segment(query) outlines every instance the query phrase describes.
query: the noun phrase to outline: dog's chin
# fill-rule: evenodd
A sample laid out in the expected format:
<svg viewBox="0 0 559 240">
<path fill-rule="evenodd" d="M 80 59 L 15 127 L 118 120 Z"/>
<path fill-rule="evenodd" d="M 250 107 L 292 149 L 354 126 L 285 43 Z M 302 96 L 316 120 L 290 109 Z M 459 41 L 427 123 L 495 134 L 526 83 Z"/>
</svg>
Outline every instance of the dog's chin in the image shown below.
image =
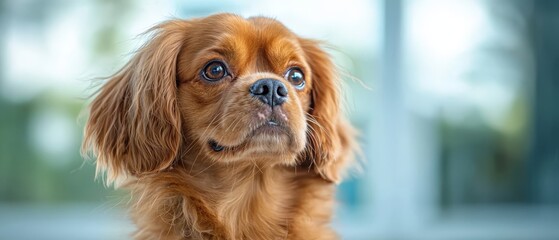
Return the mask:
<svg viewBox="0 0 559 240">
<path fill-rule="evenodd" d="M 243 160 L 243 159 L 260 160 L 271 162 L 279 162 L 289 164 L 295 163 L 295 156 L 301 151 L 302 147 L 300 147 L 289 128 L 278 124 L 274 122 L 268 122 L 250 131 L 244 138 L 242 136 L 240 143 L 230 144 L 220 142 L 217 137 L 208 141 L 207 145 L 211 155 L 216 158 L 225 160 L 229 162 Z"/>
<path fill-rule="evenodd" d="M 239 138 L 240 143 L 225 143 L 215 139 L 211 139 L 208 144 L 212 151 L 219 153 L 230 153 L 230 154 L 246 152 L 258 152 L 267 153 L 282 152 L 289 150 L 289 146 L 292 140 L 288 131 L 283 127 L 267 124 L 256 128 L 248 133 L 247 136 Z"/>
</svg>

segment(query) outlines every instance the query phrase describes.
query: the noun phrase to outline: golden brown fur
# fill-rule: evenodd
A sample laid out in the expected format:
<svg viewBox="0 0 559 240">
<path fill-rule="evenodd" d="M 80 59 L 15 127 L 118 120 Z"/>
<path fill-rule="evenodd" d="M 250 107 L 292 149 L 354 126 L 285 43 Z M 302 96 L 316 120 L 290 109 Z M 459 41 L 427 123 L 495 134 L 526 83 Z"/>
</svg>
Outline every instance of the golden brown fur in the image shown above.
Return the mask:
<svg viewBox="0 0 559 240">
<path fill-rule="evenodd" d="M 340 114 L 339 78 L 329 57 L 315 41 L 298 37 L 277 21 L 262 17 L 246 19 L 230 14 L 220 14 L 205 18 L 190 20 L 173 20 L 160 24 L 151 30 L 152 38 L 135 55 L 125 67 L 108 80 L 91 104 L 89 118 L 85 130 L 84 149 L 92 151 L 97 157 L 97 173 L 106 173 L 107 182 L 126 187 L 132 193 L 131 215 L 138 228 L 135 239 L 338 239 L 329 225 L 333 206 L 335 183 L 339 182 L 347 164 L 353 157 L 353 129 Z M 269 107 L 247 94 L 251 85 L 263 78 L 279 80 L 286 85 L 288 100 L 282 105 Z M 216 59 L 223 61 L 231 74 L 216 82 L 208 82 L 201 74 L 207 63 Z M 304 73 L 305 87 L 298 90 L 284 76 L 286 70 L 295 65 Z M 277 121 L 280 127 L 269 127 L 270 119 Z M 212 148 L 211 142 L 219 143 L 223 150 Z"/>
</svg>

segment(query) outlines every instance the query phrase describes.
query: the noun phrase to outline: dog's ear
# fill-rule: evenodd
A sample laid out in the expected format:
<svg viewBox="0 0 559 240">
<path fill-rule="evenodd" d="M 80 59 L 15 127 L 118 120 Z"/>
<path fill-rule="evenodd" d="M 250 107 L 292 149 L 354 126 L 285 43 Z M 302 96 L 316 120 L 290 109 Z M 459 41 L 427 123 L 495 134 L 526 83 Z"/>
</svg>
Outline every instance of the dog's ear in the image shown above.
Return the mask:
<svg viewBox="0 0 559 240">
<path fill-rule="evenodd" d="M 113 183 L 117 179 L 158 171 L 168 168 L 173 162 L 177 156 L 181 140 L 181 121 L 176 99 L 177 95 L 176 73 L 178 55 L 185 38 L 185 33 L 189 23 L 184 21 L 173 20 L 156 26 L 147 32 L 153 36 L 145 45 L 138 50 L 131 60 L 104 85 L 90 105 L 88 122 L 86 123 L 82 150 L 91 151 L 97 156 L 97 174 L 106 172 L 107 184 Z"/>
<path fill-rule="evenodd" d="M 340 113 L 340 79 L 336 72 L 336 68 L 331 60 L 329 55 L 321 49 L 319 43 L 315 41 L 306 39 L 300 39 L 300 43 L 312 72 L 311 108 L 307 120 L 309 127 L 307 138 L 308 145 L 304 153 L 304 162 L 308 162 L 316 172 L 325 179 L 332 182 L 339 183 L 349 164 L 354 157 L 353 151 L 355 148 L 354 137 L 355 133 L 353 128 Z"/>
</svg>

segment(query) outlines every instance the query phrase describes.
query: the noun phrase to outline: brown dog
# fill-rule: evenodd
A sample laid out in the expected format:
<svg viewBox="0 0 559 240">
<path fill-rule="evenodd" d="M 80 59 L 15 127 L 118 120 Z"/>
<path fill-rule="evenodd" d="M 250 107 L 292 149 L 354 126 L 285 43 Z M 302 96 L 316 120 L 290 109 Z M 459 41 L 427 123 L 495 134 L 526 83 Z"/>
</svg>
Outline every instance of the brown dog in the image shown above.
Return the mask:
<svg viewBox="0 0 559 240">
<path fill-rule="evenodd" d="M 97 155 L 97 173 L 107 172 L 107 183 L 118 183 L 131 190 L 133 202 L 131 209 L 132 218 L 137 225 L 136 239 L 337 239 L 330 225 L 335 186 L 353 156 L 353 129 L 340 114 L 339 105 L 340 98 L 339 81 L 333 63 L 317 42 L 298 37 L 277 21 L 262 17 L 245 19 L 232 14 L 220 14 L 193 20 L 173 20 L 161 24 L 151 30 L 153 37 L 136 54 L 125 67 L 108 80 L 91 104 L 83 147 Z"/>
</svg>

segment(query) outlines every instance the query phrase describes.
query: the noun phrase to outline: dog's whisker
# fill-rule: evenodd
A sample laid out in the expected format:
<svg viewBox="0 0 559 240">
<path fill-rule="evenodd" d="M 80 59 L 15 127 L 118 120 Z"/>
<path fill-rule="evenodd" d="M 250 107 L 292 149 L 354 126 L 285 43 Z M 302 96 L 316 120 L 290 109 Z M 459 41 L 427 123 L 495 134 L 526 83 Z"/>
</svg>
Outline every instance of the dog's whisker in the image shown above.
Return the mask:
<svg viewBox="0 0 559 240">
<path fill-rule="evenodd" d="M 242 118 L 238 117 L 236 118 L 234 118 L 233 123 L 232 121 L 224 131 L 224 132 L 228 132 L 232 129 L 231 128 L 233 125 L 234 124 L 233 130 L 236 127 L 239 122 L 241 122 Z M 229 114 L 232 115 L 234 114 Z"/>
<path fill-rule="evenodd" d="M 212 163 L 208 165 L 208 166 L 197 173 L 191 176 L 195 177 L 201 174 L 207 170 L 212 167 L 219 162 L 217 161 L 213 161 Z"/>
<path fill-rule="evenodd" d="M 250 159 L 252 162 L 255 168 L 256 167 L 262 175 L 264 172 L 262 170 L 255 161 L 254 159 Z"/>
<path fill-rule="evenodd" d="M 210 122 L 206 127 L 202 135 L 203 136 L 205 136 L 206 133 L 209 128 L 220 115 L 216 113 Z M 197 157 L 196 157 L 191 165 L 190 172 L 192 172 L 192 170 L 195 164 L 199 154 L 200 154 L 200 152 L 199 150 Z M 194 140 L 193 143 L 192 142 L 191 146 L 194 146 Z M 223 118 L 219 118 L 221 119 L 217 121 L 219 121 Z M 190 148 L 187 152 L 190 150 L 191 150 Z"/>
<path fill-rule="evenodd" d="M 317 140 L 314 134 L 311 133 L 309 136 L 312 144 L 310 144 L 310 151 L 312 152 L 316 151 L 315 147 L 313 146 L 317 145 Z M 311 163 L 309 165 L 307 169 L 307 172 L 310 172 L 312 168 L 313 164 L 316 165 L 315 160 L 315 158 L 311 156 L 310 159 L 311 159 Z M 313 127 L 309 125 L 309 128 L 311 132 L 315 132 L 316 131 Z"/>
</svg>

